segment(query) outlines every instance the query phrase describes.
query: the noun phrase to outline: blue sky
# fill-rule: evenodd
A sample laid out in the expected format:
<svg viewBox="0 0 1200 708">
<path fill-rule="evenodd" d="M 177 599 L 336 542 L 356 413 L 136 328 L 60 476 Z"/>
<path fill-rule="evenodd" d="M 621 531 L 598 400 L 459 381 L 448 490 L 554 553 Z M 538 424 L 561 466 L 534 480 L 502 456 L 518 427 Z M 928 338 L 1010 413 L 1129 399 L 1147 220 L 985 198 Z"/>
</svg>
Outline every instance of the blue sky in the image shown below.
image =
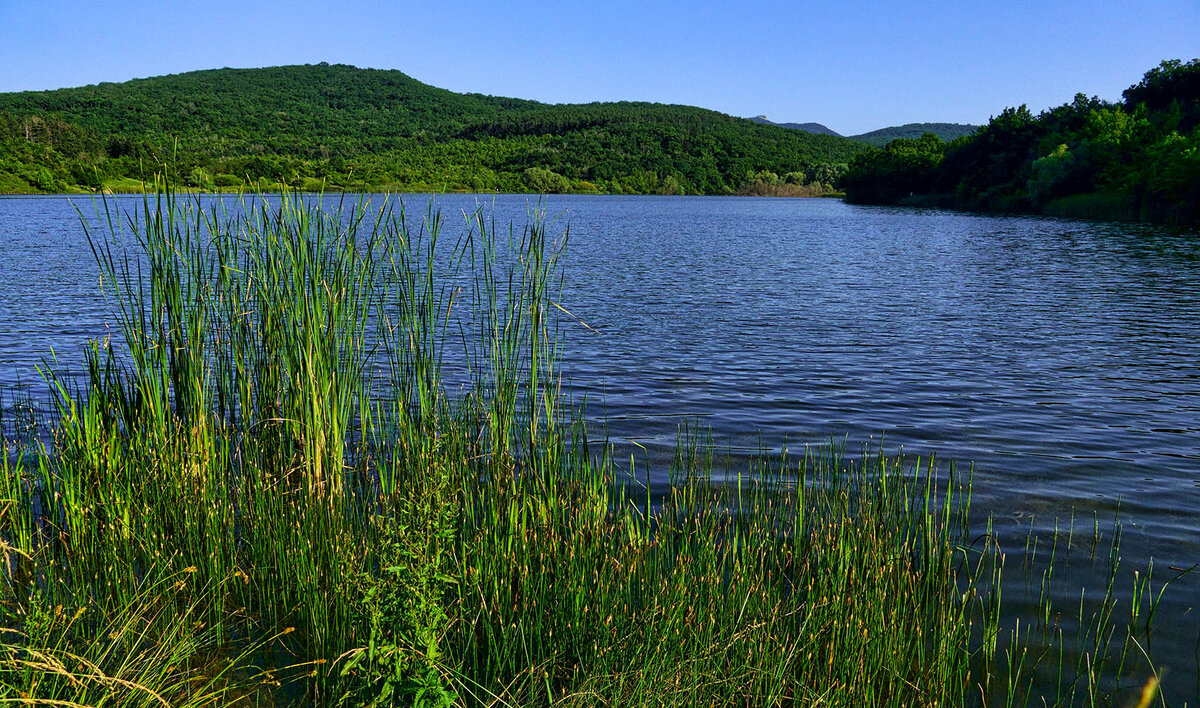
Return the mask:
<svg viewBox="0 0 1200 708">
<path fill-rule="evenodd" d="M 741 116 L 765 114 L 775 121 L 820 122 L 846 135 L 918 120 L 981 123 L 1007 106 L 1027 103 L 1035 112 L 1070 100 L 1077 91 L 1112 100 L 1162 59 L 1200 57 L 1200 0 L 875 2 L 655 2 L 478 2 L 471 0 L 432 2 L 377 2 L 130 1 L 0 0 L 0 91 L 54 88 L 227 66 L 250 67 L 326 61 L 402 71 L 426 83 L 445 88 L 558 102 L 641 100 L 697 105 Z"/>
</svg>

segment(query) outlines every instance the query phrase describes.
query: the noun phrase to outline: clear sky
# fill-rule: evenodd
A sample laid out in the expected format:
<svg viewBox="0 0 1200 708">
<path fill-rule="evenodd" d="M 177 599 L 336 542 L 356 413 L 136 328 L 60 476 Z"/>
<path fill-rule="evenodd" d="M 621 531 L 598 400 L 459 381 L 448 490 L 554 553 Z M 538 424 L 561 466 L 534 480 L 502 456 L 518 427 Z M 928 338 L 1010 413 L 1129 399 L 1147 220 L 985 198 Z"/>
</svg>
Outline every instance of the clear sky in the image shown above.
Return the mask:
<svg viewBox="0 0 1200 708">
<path fill-rule="evenodd" d="M 1163 59 L 1200 57 L 1200 0 L 956 0 L 917 2 L 808 1 L 770 2 L 728 0 L 693 2 L 575 0 L 517 3 L 447 0 L 432 2 L 193 0 L 0 0 L 0 91 L 55 88 L 212 68 L 327 62 L 404 71 L 418 80 L 448 89 L 560 102 L 639 100 L 696 105 L 740 116 L 764 114 L 778 122 L 820 122 L 845 135 L 908 122 L 983 122 L 1007 106 L 1027 103 L 1034 112 L 1069 101 L 1077 91 L 1112 100 Z"/>
</svg>

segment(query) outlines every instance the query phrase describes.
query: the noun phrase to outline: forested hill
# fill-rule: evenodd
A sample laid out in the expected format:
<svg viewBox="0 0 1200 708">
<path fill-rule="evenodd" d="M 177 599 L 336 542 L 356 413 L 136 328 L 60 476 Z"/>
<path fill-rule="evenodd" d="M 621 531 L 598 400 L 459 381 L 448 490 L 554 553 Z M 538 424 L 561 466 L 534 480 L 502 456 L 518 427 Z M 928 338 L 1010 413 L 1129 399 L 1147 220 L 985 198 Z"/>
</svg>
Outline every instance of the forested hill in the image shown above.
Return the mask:
<svg viewBox="0 0 1200 708">
<path fill-rule="evenodd" d="M 1034 114 L 1025 106 L 1006 109 L 973 134 L 946 142 L 930 132 L 916 139 L 898 139 L 858 157 L 843 180 L 847 199 L 862 203 L 932 205 L 991 211 L 1032 212 L 1066 216 L 1157 221 L 1193 226 L 1200 225 L 1200 59 L 1164 61 L 1123 92 L 1123 101 L 1115 103 L 1078 93 L 1071 102 Z"/>
<path fill-rule="evenodd" d="M 919 138 L 926 133 L 932 133 L 944 141 L 949 141 L 972 134 L 981 126 L 974 125 L 951 123 L 911 123 L 905 125 L 889 127 L 849 137 L 854 140 L 866 143 L 876 147 L 883 147 L 892 140 L 901 139 L 912 139 Z"/>
<path fill-rule="evenodd" d="M 796 132 L 694 107 L 641 103 L 554 105 L 526 100 L 460 93 L 428 86 L 400 72 L 324 64 L 253 69 L 219 69 L 61 90 L 0 94 L 0 193 L 137 189 L 142 180 L 166 169 L 183 185 L 200 188 L 325 188 L 413 191 L 592 191 L 622 193 L 734 193 L 765 182 L 829 185 L 835 183 L 862 146 L 842 138 Z"/>
<path fill-rule="evenodd" d="M 771 121 L 766 116 L 760 115 L 749 119 L 754 122 L 764 124 L 777 126 L 795 130 L 799 130 L 815 134 L 831 135 L 841 137 L 841 135 L 824 125 L 820 123 L 813 122 L 801 123 L 790 122 L 786 123 L 779 123 Z"/>
<path fill-rule="evenodd" d="M 904 138 L 909 139 L 918 138 L 927 133 L 932 133 L 943 140 L 948 141 L 974 133 L 980 126 L 966 124 L 946 123 L 911 123 L 903 125 L 886 127 L 858 135 L 847 136 L 852 140 L 876 147 L 883 147 L 892 140 Z M 761 115 L 748 119 L 757 123 L 772 125 L 812 133 L 844 137 L 820 123 L 776 123 Z"/>
</svg>

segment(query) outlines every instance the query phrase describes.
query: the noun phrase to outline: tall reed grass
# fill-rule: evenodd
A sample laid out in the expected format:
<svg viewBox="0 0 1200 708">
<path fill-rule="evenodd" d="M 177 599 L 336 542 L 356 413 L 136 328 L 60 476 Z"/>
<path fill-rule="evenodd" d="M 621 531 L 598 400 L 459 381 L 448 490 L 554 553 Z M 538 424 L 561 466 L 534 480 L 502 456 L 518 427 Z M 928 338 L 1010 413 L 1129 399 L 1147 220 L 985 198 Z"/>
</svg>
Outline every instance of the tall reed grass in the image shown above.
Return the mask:
<svg viewBox="0 0 1200 708">
<path fill-rule="evenodd" d="M 1114 593 L 1081 604 L 1078 637 L 1056 630 L 1059 612 L 1042 593 L 1034 630 L 1005 626 L 1001 553 L 990 531 L 971 522 L 969 480 L 871 453 L 852 460 L 833 448 L 759 457 L 749 468 L 715 477 L 711 442 L 696 430 L 683 430 L 668 495 L 653 498 L 634 465 L 620 465 L 561 393 L 558 259 L 566 237 L 554 238 L 536 210 L 523 230 L 497 229 L 482 210 L 466 217 L 461 236 L 449 243 L 436 209 L 414 220 L 394 201 L 325 204 L 299 195 L 232 203 L 161 192 L 124 215 L 103 204 L 99 219 L 84 219 L 120 336 L 89 344 L 82 380 L 49 375 L 60 415 L 48 442 L 0 462 L 0 619 L 0 702 L 52 705 L 903 705 L 1026 704 L 1034 698 L 1069 704 L 1123 700 L 1155 674 L 1139 652 L 1140 606 L 1153 607 L 1155 589 L 1147 585 L 1127 623 L 1116 620 Z"/>
</svg>

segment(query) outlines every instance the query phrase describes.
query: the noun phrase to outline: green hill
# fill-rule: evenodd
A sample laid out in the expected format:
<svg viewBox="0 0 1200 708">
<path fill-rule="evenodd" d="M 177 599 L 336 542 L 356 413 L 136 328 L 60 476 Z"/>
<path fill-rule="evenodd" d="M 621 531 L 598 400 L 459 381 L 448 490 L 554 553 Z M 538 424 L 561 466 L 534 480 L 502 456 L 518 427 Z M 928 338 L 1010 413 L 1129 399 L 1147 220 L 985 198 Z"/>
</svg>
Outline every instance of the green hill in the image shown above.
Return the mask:
<svg viewBox="0 0 1200 708">
<path fill-rule="evenodd" d="M 1034 115 L 1025 105 L 1007 108 L 973 134 L 944 143 L 937 135 L 895 140 L 858 157 L 843 180 L 847 199 L 859 203 L 930 205 L 999 212 L 1029 212 L 1061 216 L 1165 222 L 1191 227 L 1200 226 L 1200 58 L 1168 60 L 1146 72 L 1140 81 L 1123 92 L 1122 102 L 1111 102 L 1077 93 L 1072 101 Z"/>
<path fill-rule="evenodd" d="M 928 132 L 936 135 L 944 141 L 949 141 L 974 133 L 980 126 L 951 123 L 912 123 L 899 126 L 892 126 L 849 137 L 850 140 L 870 145 L 874 147 L 881 147 L 896 139 L 916 139 Z M 753 122 L 816 134 L 844 137 L 820 123 L 778 123 L 771 121 L 765 116 L 760 115 L 749 119 Z"/>
<path fill-rule="evenodd" d="M 182 184 L 202 188 L 280 187 L 400 190 L 557 191 L 732 193 L 765 178 L 834 182 L 863 147 L 843 138 L 792 131 L 693 107 L 643 103 L 554 105 L 519 99 L 457 93 L 424 84 L 400 72 L 321 64 L 253 69 L 220 69 L 59 90 L 0 94 L 0 192 L 43 192 L 135 188 L 140 180 L 167 167 Z"/>
<path fill-rule="evenodd" d="M 748 119 L 754 122 L 758 123 L 778 126 L 794 130 L 799 130 L 815 134 L 829 135 L 841 137 L 841 135 L 824 125 L 816 122 L 798 123 L 791 122 L 787 123 L 778 123 L 771 121 L 765 116 L 761 115 Z"/>
<path fill-rule="evenodd" d="M 882 147 L 893 140 L 898 139 L 916 139 L 927 133 L 932 133 L 946 142 L 975 133 L 980 126 L 966 124 L 948 123 L 912 123 L 904 125 L 888 127 L 849 137 L 851 139 L 877 147 Z"/>
</svg>

